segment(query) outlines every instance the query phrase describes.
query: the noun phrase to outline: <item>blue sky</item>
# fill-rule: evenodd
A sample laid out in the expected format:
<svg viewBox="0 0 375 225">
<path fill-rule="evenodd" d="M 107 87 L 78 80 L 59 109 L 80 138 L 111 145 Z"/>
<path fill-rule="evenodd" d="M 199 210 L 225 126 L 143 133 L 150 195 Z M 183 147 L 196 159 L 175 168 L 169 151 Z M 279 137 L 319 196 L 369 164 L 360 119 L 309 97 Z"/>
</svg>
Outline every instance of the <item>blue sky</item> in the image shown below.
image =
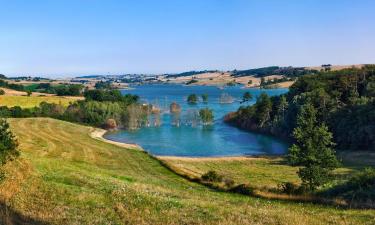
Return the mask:
<svg viewBox="0 0 375 225">
<path fill-rule="evenodd" d="M 325 63 L 342 64 L 375 63 L 375 1 L 369 0 L 252 0 L 134 0 L 130 1 L 100 0 L 88 0 L 40 1 L 0 0 L 0 73 L 12 76 L 21 75 L 68 76 L 86 74 L 153 73 L 178 72 L 192 70 L 217 69 L 223 70 L 242 69 L 273 65 L 288 66 L 320 65 Z"/>
</svg>

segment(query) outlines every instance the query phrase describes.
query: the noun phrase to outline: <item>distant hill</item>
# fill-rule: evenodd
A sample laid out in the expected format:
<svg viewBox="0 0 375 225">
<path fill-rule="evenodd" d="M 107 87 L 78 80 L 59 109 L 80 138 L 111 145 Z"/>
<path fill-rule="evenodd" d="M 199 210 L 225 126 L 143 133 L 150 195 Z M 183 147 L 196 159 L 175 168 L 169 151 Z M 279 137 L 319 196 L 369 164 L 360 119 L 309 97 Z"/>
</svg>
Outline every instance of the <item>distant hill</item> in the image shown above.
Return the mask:
<svg viewBox="0 0 375 225">
<path fill-rule="evenodd" d="M 205 70 L 203 71 L 190 71 L 177 74 L 167 74 L 166 78 L 174 78 L 178 77 L 189 76 L 201 74 L 206 73 L 211 73 L 218 72 L 218 70 Z"/>
<path fill-rule="evenodd" d="M 288 77 L 295 77 L 307 74 L 316 73 L 318 72 L 318 70 L 310 69 L 308 69 L 304 67 L 289 67 L 269 66 L 271 67 L 255 68 L 257 69 L 241 70 L 237 71 L 237 70 L 233 71 L 232 76 L 237 77 L 248 76 L 263 77 L 273 75 L 282 75 Z"/>
</svg>

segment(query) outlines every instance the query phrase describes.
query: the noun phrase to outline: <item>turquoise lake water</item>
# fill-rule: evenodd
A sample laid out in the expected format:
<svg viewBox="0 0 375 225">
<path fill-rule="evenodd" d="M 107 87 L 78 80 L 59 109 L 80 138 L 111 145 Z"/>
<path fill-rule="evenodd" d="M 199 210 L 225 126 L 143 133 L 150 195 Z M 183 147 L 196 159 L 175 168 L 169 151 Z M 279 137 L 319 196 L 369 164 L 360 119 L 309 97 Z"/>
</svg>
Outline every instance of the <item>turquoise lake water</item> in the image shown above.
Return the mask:
<svg viewBox="0 0 375 225">
<path fill-rule="evenodd" d="M 165 110 L 161 115 L 161 125 L 157 127 L 144 127 L 135 131 L 128 131 L 122 130 L 106 134 L 105 138 L 116 141 L 128 143 L 136 143 L 153 155 L 166 156 L 188 156 L 192 157 L 227 156 L 278 154 L 284 154 L 287 148 L 287 144 L 273 137 L 251 132 L 244 131 L 224 123 L 223 118 L 228 112 L 235 111 L 241 106 L 240 101 L 244 92 L 249 91 L 254 96 L 254 100 L 246 104 L 253 104 L 256 98 L 260 93 L 265 92 L 270 95 L 279 95 L 288 91 L 288 89 L 268 89 L 264 90 L 256 89 L 244 89 L 239 86 L 229 87 L 222 89 L 212 86 L 197 86 L 169 85 L 161 84 L 159 85 L 148 85 L 136 86 L 129 90 L 122 90 L 123 95 L 128 93 L 140 96 L 142 102 L 154 104 Z M 172 116 L 167 110 L 172 102 L 180 104 L 182 108 L 182 117 L 188 112 L 207 107 L 213 110 L 215 119 L 213 124 L 209 126 L 194 126 L 182 124 L 178 127 L 172 125 Z M 199 102 L 195 105 L 187 104 L 186 100 L 188 95 L 193 93 L 199 96 L 203 94 L 208 94 L 208 103 Z M 233 97 L 234 102 L 230 104 L 224 104 L 220 103 L 220 97 L 224 93 Z"/>
</svg>

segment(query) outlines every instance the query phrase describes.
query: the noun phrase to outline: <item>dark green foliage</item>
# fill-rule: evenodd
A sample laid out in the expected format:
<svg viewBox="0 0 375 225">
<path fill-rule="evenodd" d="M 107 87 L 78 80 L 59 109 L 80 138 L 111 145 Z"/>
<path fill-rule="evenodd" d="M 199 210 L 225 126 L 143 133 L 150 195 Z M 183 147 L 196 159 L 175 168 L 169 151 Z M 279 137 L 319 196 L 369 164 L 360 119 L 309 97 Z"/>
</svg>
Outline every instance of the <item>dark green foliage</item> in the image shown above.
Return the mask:
<svg viewBox="0 0 375 225">
<path fill-rule="evenodd" d="M 129 105 L 137 102 L 138 101 L 138 97 L 139 96 L 127 94 L 123 96 L 119 90 L 110 90 L 98 89 L 100 90 L 94 89 L 96 90 L 88 90 L 84 92 L 84 95 L 87 101 L 96 101 L 103 102 L 107 101 L 112 102 L 121 102 L 125 104 L 125 105 Z"/>
<path fill-rule="evenodd" d="M 79 84 L 66 84 L 52 85 L 49 83 L 41 83 L 37 84 L 34 84 L 26 86 L 24 86 L 24 90 L 28 92 L 28 91 L 46 93 L 59 95 L 57 96 L 79 96 L 82 94 L 83 86 Z"/>
<path fill-rule="evenodd" d="M 98 89 L 109 89 L 113 88 L 111 86 L 111 82 L 106 82 L 100 81 L 96 83 L 95 84 L 95 88 Z"/>
<path fill-rule="evenodd" d="M 11 89 L 19 91 L 23 91 L 25 90 L 23 85 L 16 84 L 12 83 L 8 83 L 7 81 L 0 79 L 0 87 L 8 88 Z"/>
<path fill-rule="evenodd" d="M 191 104 L 196 104 L 198 100 L 198 98 L 196 94 L 190 94 L 187 99 L 188 103 Z"/>
<path fill-rule="evenodd" d="M 268 67 L 253 69 L 237 71 L 233 71 L 233 76 L 237 77 L 246 76 L 253 75 L 251 76 L 262 77 L 272 75 L 283 75 L 289 77 L 296 77 L 304 75 L 313 73 L 317 73 L 319 71 L 314 70 L 310 70 L 302 67 L 285 67 L 271 66 L 269 67 Z"/>
<path fill-rule="evenodd" d="M 306 193 L 306 186 L 300 186 L 290 182 L 286 182 L 279 185 L 278 186 L 278 191 L 285 194 L 292 195 L 298 195 Z"/>
<path fill-rule="evenodd" d="M 350 180 L 343 184 L 337 186 L 321 194 L 325 196 L 336 197 L 340 197 L 346 200 L 350 206 L 356 207 L 371 208 L 375 208 L 375 168 L 367 168 L 350 178 Z"/>
<path fill-rule="evenodd" d="M 188 85 L 193 84 L 199 82 L 197 81 L 199 80 L 193 79 L 191 80 L 187 82 L 186 81 L 186 85 Z"/>
<path fill-rule="evenodd" d="M 223 176 L 218 174 L 216 171 L 208 171 L 208 172 L 202 175 L 201 177 L 203 181 L 212 182 L 222 182 L 223 178 Z"/>
<path fill-rule="evenodd" d="M 253 97 L 251 93 L 247 91 L 247 92 L 244 93 L 242 99 L 241 104 L 252 100 Z"/>
<path fill-rule="evenodd" d="M 202 97 L 202 101 L 205 103 L 208 103 L 208 94 L 202 94 L 201 97 Z"/>
<path fill-rule="evenodd" d="M 10 130 L 9 125 L 6 120 L 2 119 L 0 119 L 0 166 L 5 164 L 8 160 L 11 160 L 19 155 L 19 152 L 17 148 L 18 147 L 18 143 L 15 137 Z"/>
<path fill-rule="evenodd" d="M 212 110 L 208 108 L 204 108 L 199 111 L 199 115 L 204 125 L 211 124 L 213 121 L 214 117 L 213 112 Z"/>
<path fill-rule="evenodd" d="M 332 141 L 332 135 L 324 124 L 319 124 L 317 120 L 317 110 L 310 104 L 308 103 L 302 106 L 297 117 L 297 126 L 292 133 L 296 143 L 289 148 L 288 160 L 294 165 L 303 166 L 299 169 L 298 174 L 302 181 L 304 186 L 311 190 L 313 190 L 327 182 L 331 175 L 331 171 L 339 165 L 335 155 L 335 151 L 333 149 L 334 144 Z"/>
<path fill-rule="evenodd" d="M 366 66 L 361 69 L 348 69 L 337 71 L 324 71 L 317 74 L 301 76 L 291 87 L 287 94 L 280 97 L 271 97 L 271 111 L 258 110 L 260 105 L 256 103 L 252 106 L 242 107 L 232 116 L 230 121 L 243 128 L 258 131 L 275 135 L 289 139 L 296 125 L 296 118 L 301 106 L 307 103 L 312 104 L 317 111 L 317 120 L 325 123 L 333 134 L 334 141 L 339 149 L 364 150 L 375 150 L 375 66 Z"/>
<path fill-rule="evenodd" d="M 168 78 L 173 78 L 185 76 L 189 76 L 196 75 L 200 74 L 205 73 L 217 72 L 217 70 L 205 70 L 203 71 L 193 71 L 185 72 L 177 74 L 170 74 L 165 77 Z"/>
<path fill-rule="evenodd" d="M 242 194 L 247 195 L 252 195 L 254 191 L 254 188 L 253 188 L 248 185 L 244 184 L 240 184 L 238 185 L 233 187 L 229 189 L 230 192 Z"/>
<path fill-rule="evenodd" d="M 0 89 L 0 95 L 4 95 L 5 93 L 6 92 L 2 89 Z"/>
</svg>

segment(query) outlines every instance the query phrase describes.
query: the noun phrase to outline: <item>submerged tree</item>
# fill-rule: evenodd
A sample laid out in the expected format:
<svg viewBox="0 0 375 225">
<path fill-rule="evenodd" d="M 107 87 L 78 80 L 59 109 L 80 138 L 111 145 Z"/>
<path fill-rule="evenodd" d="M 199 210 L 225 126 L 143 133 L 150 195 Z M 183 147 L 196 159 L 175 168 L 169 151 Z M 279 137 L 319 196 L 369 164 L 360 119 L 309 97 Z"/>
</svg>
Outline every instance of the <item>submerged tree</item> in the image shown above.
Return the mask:
<svg viewBox="0 0 375 225">
<path fill-rule="evenodd" d="M 241 104 L 252 100 L 253 97 L 251 93 L 247 91 L 247 92 L 244 93 L 242 99 Z"/>
<path fill-rule="evenodd" d="M 317 111 L 312 104 L 308 103 L 301 107 L 297 117 L 297 127 L 294 129 L 293 134 L 296 143 L 290 146 L 288 158 L 293 165 L 303 166 L 299 169 L 298 174 L 302 181 L 303 185 L 307 187 L 311 191 L 324 184 L 329 180 L 332 170 L 336 168 L 339 164 L 333 148 L 334 144 L 332 140 L 332 133 L 328 132 L 328 127 L 324 124 L 319 124 L 317 120 Z"/>
<path fill-rule="evenodd" d="M 13 134 L 10 130 L 9 125 L 6 120 L 2 119 L 0 119 L 0 166 L 5 164 L 8 160 L 11 160 L 19 155 L 19 152 L 17 148 L 18 147 L 18 143 L 15 136 Z"/>
<path fill-rule="evenodd" d="M 207 125 L 212 123 L 214 118 L 213 112 L 212 110 L 208 108 L 203 108 L 205 109 L 201 109 L 199 112 L 200 119 L 202 120 L 203 125 Z"/>
<path fill-rule="evenodd" d="M 222 104 L 229 104 L 234 102 L 234 100 L 232 96 L 231 96 L 227 93 L 222 93 L 220 97 L 219 102 Z"/>
<path fill-rule="evenodd" d="M 196 94 L 190 94 L 187 99 L 188 103 L 191 104 L 196 104 L 198 100 L 198 98 Z"/>
<path fill-rule="evenodd" d="M 208 94 L 202 94 L 201 98 L 202 96 L 202 100 L 204 103 L 208 103 Z"/>
</svg>

